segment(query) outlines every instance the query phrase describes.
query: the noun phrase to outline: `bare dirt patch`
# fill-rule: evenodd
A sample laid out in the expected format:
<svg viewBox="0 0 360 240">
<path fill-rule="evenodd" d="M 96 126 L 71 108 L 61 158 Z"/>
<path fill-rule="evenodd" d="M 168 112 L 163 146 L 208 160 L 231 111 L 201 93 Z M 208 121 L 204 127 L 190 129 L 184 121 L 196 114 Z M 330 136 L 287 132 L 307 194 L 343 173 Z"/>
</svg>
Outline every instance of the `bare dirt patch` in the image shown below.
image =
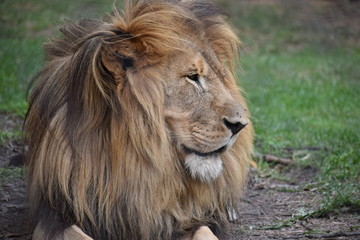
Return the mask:
<svg viewBox="0 0 360 240">
<path fill-rule="evenodd" d="M 9 165 L 11 160 L 17 156 L 22 150 L 21 143 L 13 139 L 19 138 L 22 126 L 23 121 L 21 117 L 0 112 L 0 129 L 1 133 L 0 138 L 0 167 L 3 167 Z"/>
<path fill-rule="evenodd" d="M 27 208 L 26 189 L 26 185 L 23 179 L 14 179 L 0 184 L 0 238 L 5 240 L 10 239 L 24 240 L 31 239 L 31 235 L 29 229 L 29 222 L 27 216 Z"/>
</svg>

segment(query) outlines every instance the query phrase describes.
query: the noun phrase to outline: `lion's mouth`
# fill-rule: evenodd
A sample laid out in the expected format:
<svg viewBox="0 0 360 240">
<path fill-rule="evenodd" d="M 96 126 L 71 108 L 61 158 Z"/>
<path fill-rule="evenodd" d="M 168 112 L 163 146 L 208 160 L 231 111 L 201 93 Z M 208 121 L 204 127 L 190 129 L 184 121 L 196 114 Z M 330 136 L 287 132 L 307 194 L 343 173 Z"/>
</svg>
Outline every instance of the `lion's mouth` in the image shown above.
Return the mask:
<svg viewBox="0 0 360 240">
<path fill-rule="evenodd" d="M 227 145 L 225 145 L 221 147 L 220 148 L 213 151 L 204 153 L 202 152 L 197 151 L 193 149 L 191 149 L 187 147 L 184 145 L 183 144 L 183 148 L 186 153 L 191 154 L 195 154 L 202 157 L 208 157 L 213 155 L 217 155 L 223 153 L 225 150 L 226 152 Z"/>
</svg>

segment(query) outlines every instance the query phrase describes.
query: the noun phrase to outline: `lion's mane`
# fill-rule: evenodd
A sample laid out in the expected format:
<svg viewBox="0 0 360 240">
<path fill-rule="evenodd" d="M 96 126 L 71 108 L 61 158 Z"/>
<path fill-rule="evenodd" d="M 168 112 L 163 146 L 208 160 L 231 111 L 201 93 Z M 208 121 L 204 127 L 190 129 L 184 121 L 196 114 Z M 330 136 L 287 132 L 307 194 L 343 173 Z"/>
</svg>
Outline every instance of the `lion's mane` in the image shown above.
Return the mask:
<svg viewBox="0 0 360 240">
<path fill-rule="evenodd" d="M 187 36 L 201 34 L 205 36 L 219 59 L 226 64 L 232 73 L 238 41 L 230 26 L 225 22 L 221 11 L 211 4 L 203 1 L 175 1 L 128 1 L 123 13 L 116 12 L 103 21 L 84 20 L 76 24 L 69 23 L 61 28 L 62 37 L 51 40 L 45 47 L 47 64 L 34 78 L 35 83 L 29 98 L 29 109 L 26 117 L 25 128 L 28 144 L 28 173 L 30 208 L 36 224 L 40 223 L 50 237 L 74 223 L 94 239 L 166 239 L 185 234 L 200 225 L 208 225 L 216 234 L 227 226 L 229 208 L 235 208 L 246 176 L 247 168 L 252 149 L 252 131 L 250 125 L 241 131 L 232 149 L 224 154 L 224 173 L 213 183 L 203 183 L 189 178 L 181 163 L 164 120 L 164 102 L 163 83 L 167 79 L 158 71 L 152 70 L 151 65 L 162 61 L 168 52 L 178 49 L 180 41 L 187 41 Z M 122 63 L 123 70 L 132 65 L 134 69 L 132 74 L 119 79 L 105 68 L 102 60 L 115 44 L 130 41 L 136 49 L 124 46 L 125 51 L 116 59 Z M 233 82 L 231 92 L 239 91 Z M 244 101 L 237 92 L 239 101 Z M 125 85 L 119 90 L 118 84 Z M 138 53 L 134 59 L 133 52 Z"/>
</svg>

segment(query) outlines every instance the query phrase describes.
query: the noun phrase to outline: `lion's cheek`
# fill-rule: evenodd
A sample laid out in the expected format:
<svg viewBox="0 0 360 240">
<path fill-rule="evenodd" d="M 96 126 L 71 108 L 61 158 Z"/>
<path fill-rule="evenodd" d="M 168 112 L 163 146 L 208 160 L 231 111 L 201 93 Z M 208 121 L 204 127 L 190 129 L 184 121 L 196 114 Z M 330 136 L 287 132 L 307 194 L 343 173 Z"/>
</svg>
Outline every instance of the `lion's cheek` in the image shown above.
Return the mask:
<svg viewBox="0 0 360 240">
<path fill-rule="evenodd" d="M 185 167 L 188 171 L 190 175 L 193 179 L 199 180 L 203 182 L 208 183 L 215 181 L 220 175 L 222 173 L 223 167 L 223 163 L 219 155 L 210 156 L 204 157 L 194 154 L 190 154 L 185 157 Z"/>
</svg>

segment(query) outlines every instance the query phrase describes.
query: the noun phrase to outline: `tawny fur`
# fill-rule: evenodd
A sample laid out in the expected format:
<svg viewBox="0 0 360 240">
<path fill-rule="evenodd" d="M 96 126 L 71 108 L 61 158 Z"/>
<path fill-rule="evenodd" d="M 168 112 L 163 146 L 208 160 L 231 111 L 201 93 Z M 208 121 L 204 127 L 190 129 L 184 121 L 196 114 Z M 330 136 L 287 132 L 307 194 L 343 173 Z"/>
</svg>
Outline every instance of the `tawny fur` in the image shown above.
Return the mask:
<svg viewBox="0 0 360 240">
<path fill-rule="evenodd" d="M 128 1 L 123 12 L 117 12 L 103 21 L 86 20 L 75 24 L 68 24 L 61 29 L 62 37 L 54 39 L 45 46 L 47 64 L 35 77 L 35 84 L 29 99 L 29 109 L 26 117 L 25 130 L 29 145 L 28 162 L 29 197 L 35 225 L 39 224 L 49 239 L 75 224 L 93 239 L 167 239 L 192 235 L 200 226 L 207 225 L 217 236 L 228 224 L 228 208 L 235 209 L 245 180 L 252 149 L 252 127 L 250 123 L 236 135 L 236 140 L 221 154 L 222 170 L 205 182 L 192 178 L 184 165 L 185 154 L 179 143 L 194 143 L 194 148 L 201 152 L 213 151 L 221 143 L 211 143 L 231 136 L 217 114 L 231 114 L 230 105 L 239 109 L 246 108 L 246 104 L 236 84 L 234 73 L 235 59 L 239 43 L 232 29 L 224 20 L 222 13 L 214 5 L 201 1 L 151 1 Z M 191 61 L 196 61 L 189 67 L 195 67 L 198 74 L 204 77 L 201 87 L 197 88 L 175 71 Z M 204 125 L 207 132 L 215 132 L 208 140 L 194 137 L 190 141 L 184 128 L 198 129 L 197 135 L 205 136 Z M 185 102 L 175 102 L 187 93 L 191 93 Z M 199 95 L 204 102 L 195 109 Z M 218 84 L 212 87 L 210 79 Z"/>
</svg>

